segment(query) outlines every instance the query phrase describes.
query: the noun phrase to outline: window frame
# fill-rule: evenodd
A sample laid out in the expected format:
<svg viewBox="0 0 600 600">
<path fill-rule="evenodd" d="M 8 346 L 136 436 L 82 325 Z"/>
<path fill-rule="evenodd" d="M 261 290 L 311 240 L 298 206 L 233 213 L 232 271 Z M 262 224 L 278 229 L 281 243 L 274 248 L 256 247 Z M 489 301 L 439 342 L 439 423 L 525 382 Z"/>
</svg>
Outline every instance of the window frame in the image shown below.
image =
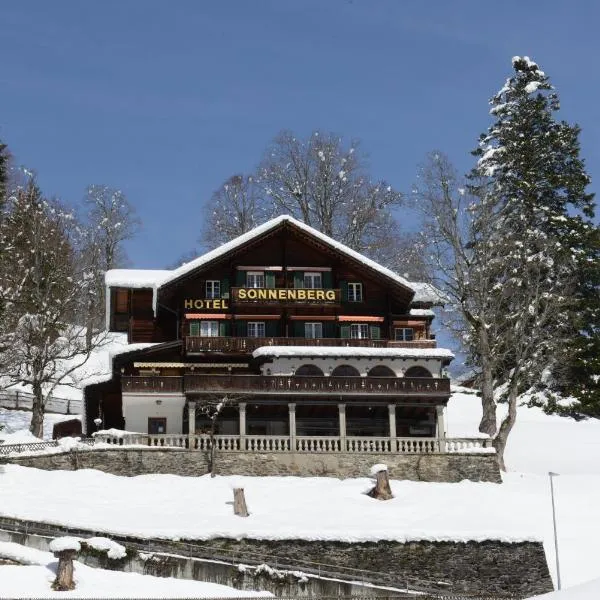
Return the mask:
<svg viewBox="0 0 600 600">
<path fill-rule="evenodd" d="M 323 339 L 323 322 L 304 322 L 304 333 L 306 339 Z M 309 330 L 313 329 L 311 333 L 315 333 L 315 330 L 318 329 L 320 330 L 320 335 L 308 335 Z"/>
<path fill-rule="evenodd" d="M 221 299 L 221 280 L 205 280 L 205 299 Z"/>
<path fill-rule="evenodd" d="M 200 337 L 219 337 L 219 320 L 200 320 Z M 205 325 L 207 326 L 207 332 L 202 332 Z M 212 330 L 216 333 L 211 333 L 210 330 Z"/>
<path fill-rule="evenodd" d="M 321 272 L 304 272 L 303 279 L 303 285 L 305 289 L 323 289 L 323 278 Z M 306 284 L 308 279 L 310 281 L 310 285 Z M 316 280 L 320 285 L 314 285 Z"/>
<path fill-rule="evenodd" d="M 254 289 L 261 289 L 266 287 L 266 280 L 264 271 L 246 271 L 246 287 Z M 259 283 L 262 279 L 262 285 L 255 285 L 255 281 L 251 286 L 251 278 L 256 278 Z"/>
<path fill-rule="evenodd" d="M 246 337 L 259 338 L 266 338 L 266 321 L 247 321 Z M 258 335 L 260 327 L 262 327 L 262 334 Z M 251 333 L 251 328 L 255 329 L 254 333 Z"/>
<path fill-rule="evenodd" d="M 364 298 L 363 290 L 363 286 L 362 282 L 347 282 L 347 294 L 348 302 L 363 302 Z"/>
<path fill-rule="evenodd" d="M 394 341 L 400 341 L 409 342 L 415 340 L 415 329 L 411 327 L 394 327 Z M 398 337 L 398 332 L 403 332 L 402 337 Z M 410 336 L 406 336 L 406 332 L 410 331 Z"/>
<path fill-rule="evenodd" d="M 370 339 L 370 330 L 368 324 L 355 323 L 350 325 L 350 339 Z M 366 335 L 360 335 L 361 332 L 366 332 Z M 355 330 L 359 335 L 354 335 Z"/>
</svg>

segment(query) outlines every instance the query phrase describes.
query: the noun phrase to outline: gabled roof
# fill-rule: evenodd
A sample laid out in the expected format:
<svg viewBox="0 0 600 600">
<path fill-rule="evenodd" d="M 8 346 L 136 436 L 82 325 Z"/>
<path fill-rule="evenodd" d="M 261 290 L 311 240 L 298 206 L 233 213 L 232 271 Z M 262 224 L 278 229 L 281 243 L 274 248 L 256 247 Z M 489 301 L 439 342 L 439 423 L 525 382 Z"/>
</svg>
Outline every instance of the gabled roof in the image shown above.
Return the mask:
<svg viewBox="0 0 600 600">
<path fill-rule="evenodd" d="M 364 256 L 321 232 L 288 215 L 282 215 L 268 221 L 246 233 L 239 236 L 230 241 L 171 271 L 159 270 L 128 270 L 122 269 L 107 271 L 106 276 L 106 285 L 110 287 L 119 286 L 125 287 L 150 288 L 154 290 L 154 301 L 156 302 L 156 291 L 173 284 L 198 269 L 206 266 L 231 252 L 240 248 L 252 241 L 258 239 L 284 225 L 289 224 L 349 258 L 387 278 L 397 285 L 414 294 L 413 302 L 439 303 L 440 296 L 436 289 L 428 284 L 422 283 L 412 283 L 391 270 Z"/>
</svg>

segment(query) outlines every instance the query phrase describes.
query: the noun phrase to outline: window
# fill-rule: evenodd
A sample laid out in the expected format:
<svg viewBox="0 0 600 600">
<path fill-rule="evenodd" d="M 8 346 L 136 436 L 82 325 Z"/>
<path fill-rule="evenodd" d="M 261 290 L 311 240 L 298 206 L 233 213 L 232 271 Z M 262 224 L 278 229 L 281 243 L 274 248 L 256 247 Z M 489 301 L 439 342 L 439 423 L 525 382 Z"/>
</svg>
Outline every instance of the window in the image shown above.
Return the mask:
<svg viewBox="0 0 600 600">
<path fill-rule="evenodd" d="M 414 341 L 414 332 L 413 328 L 395 328 L 394 331 L 395 337 L 395 341 Z"/>
<path fill-rule="evenodd" d="M 320 322 L 305 322 L 305 338 L 315 339 L 316 338 L 323 338 L 323 324 Z"/>
<path fill-rule="evenodd" d="M 200 335 L 204 337 L 215 337 L 219 336 L 219 325 L 218 321 L 201 321 L 200 328 Z"/>
<path fill-rule="evenodd" d="M 265 322 L 251 322 L 251 321 L 247 323 L 247 337 L 265 337 Z"/>
<path fill-rule="evenodd" d="M 322 288 L 322 277 L 321 273 L 306 272 L 308 273 L 304 273 L 304 288 L 313 289 L 318 289 Z"/>
<path fill-rule="evenodd" d="M 348 285 L 348 302 L 362 302 L 363 296 L 362 283 L 350 282 Z"/>
<path fill-rule="evenodd" d="M 148 433 L 153 435 L 156 434 L 165 434 L 167 431 L 167 419 L 162 417 L 157 417 L 155 418 L 148 418 Z"/>
<path fill-rule="evenodd" d="M 265 277 L 264 272 L 256 272 L 248 271 L 246 275 L 246 286 L 249 288 L 265 288 Z"/>
<path fill-rule="evenodd" d="M 369 326 L 366 324 L 352 324 L 350 327 L 350 335 L 351 339 L 369 339 Z"/>
<path fill-rule="evenodd" d="M 207 280 L 205 286 L 205 299 L 219 299 L 221 296 L 221 289 L 220 280 Z"/>
</svg>

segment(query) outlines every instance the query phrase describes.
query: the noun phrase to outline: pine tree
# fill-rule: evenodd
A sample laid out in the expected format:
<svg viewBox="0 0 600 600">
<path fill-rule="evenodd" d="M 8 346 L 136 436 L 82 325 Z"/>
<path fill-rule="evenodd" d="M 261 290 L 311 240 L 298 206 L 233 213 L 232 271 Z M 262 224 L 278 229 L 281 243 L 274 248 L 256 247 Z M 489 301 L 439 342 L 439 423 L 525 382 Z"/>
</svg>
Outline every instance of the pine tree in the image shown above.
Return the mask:
<svg viewBox="0 0 600 600">
<path fill-rule="evenodd" d="M 494 123 L 482 137 L 475 155 L 480 158 L 470 177 L 471 191 L 479 200 L 473 211 L 473 245 L 474 249 L 473 282 L 484 272 L 486 281 L 496 281 L 491 292 L 497 312 L 495 319 L 496 330 L 501 333 L 493 338 L 487 352 L 493 361 L 493 368 L 489 374 L 501 392 L 500 398 L 508 403 L 508 412 L 496 433 L 495 399 L 488 394 L 483 396 L 484 412 L 481 429 L 496 436 L 494 441 L 502 466 L 505 444 L 516 418 L 516 403 L 518 395 L 540 381 L 544 372 L 556 361 L 565 345 L 580 343 L 579 321 L 584 293 L 581 287 L 584 271 L 597 254 L 590 244 L 594 212 L 593 194 L 586 192 L 589 179 L 580 155 L 579 127 L 554 119 L 554 113 L 560 109 L 558 97 L 544 72 L 529 57 L 514 57 L 514 74 L 491 100 Z M 482 364 L 482 348 L 474 341 L 472 355 L 475 364 Z"/>
</svg>

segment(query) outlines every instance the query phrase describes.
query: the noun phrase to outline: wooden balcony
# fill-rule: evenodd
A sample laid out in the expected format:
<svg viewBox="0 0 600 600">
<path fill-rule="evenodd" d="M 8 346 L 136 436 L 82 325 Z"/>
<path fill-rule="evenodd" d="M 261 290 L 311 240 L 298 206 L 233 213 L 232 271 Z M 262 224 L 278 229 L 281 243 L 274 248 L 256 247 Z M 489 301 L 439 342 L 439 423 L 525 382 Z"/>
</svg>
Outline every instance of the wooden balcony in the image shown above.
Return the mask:
<svg viewBox="0 0 600 600">
<path fill-rule="evenodd" d="M 333 306 L 341 304 L 341 289 L 277 288 L 245 288 L 235 287 L 230 289 L 231 297 L 231 303 L 234 305 L 267 305 L 272 306 L 323 305 Z"/>
<path fill-rule="evenodd" d="M 444 397 L 450 394 L 450 380 L 445 378 L 347 377 L 304 377 L 248 375 L 215 375 L 187 374 L 182 377 L 144 376 L 122 377 L 122 392 L 127 393 L 224 393 L 260 395 L 277 395 L 326 396 L 330 395 L 371 396 L 375 395 L 394 396 L 429 397 L 433 396 Z"/>
<path fill-rule="evenodd" d="M 185 338 L 187 354 L 201 354 L 207 352 L 236 353 L 252 353 L 257 347 L 270 346 L 296 346 L 329 347 L 408 348 L 436 348 L 436 339 L 419 340 L 403 342 L 384 339 L 357 339 L 323 338 L 276 337 L 213 337 L 189 336 Z"/>
</svg>

